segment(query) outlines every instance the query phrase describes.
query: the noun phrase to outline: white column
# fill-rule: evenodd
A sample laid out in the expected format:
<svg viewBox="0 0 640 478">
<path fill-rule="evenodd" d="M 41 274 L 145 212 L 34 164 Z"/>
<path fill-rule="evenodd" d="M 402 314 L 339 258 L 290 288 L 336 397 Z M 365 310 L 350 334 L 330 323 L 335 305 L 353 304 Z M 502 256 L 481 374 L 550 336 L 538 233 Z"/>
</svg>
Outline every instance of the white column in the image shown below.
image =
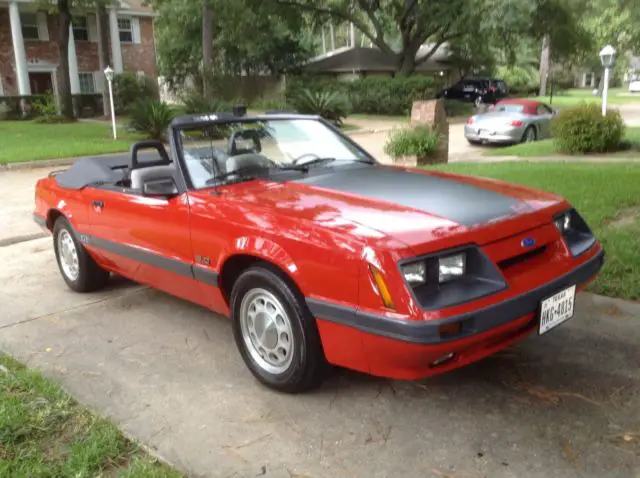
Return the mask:
<svg viewBox="0 0 640 478">
<path fill-rule="evenodd" d="M 117 22 L 117 16 L 115 8 L 110 8 L 109 13 L 110 39 L 111 45 L 112 67 L 115 73 L 121 73 L 123 70 L 123 64 L 120 40 L 119 39 L 119 32 Z"/>
<path fill-rule="evenodd" d="M 80 93 L 80 85 L 76 51 L 75 42 L 72 25 L 70 25 L 69 28 L 68 55 L 69 72 L 70 88 L 72 96 Z"/>
<path fill-rule="evenodd" d="M 19 95 L 24 96 L 31 94 L 27 66 L 26 56 L 22 34 L 20 17 L 17 3 L 13 1 L 9 3 L 9 10 L 12 38 L 14 53 L 16 74 L 19 91 Z"/>
</svg>

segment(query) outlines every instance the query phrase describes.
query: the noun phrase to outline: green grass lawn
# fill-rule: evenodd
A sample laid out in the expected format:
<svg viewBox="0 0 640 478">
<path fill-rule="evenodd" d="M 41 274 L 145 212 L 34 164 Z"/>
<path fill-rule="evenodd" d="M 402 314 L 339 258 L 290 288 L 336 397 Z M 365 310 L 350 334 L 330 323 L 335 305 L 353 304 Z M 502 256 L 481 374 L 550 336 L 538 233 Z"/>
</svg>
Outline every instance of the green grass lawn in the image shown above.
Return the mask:
<svg viewBox="0 0 640 478">
<path fill-rule="evenodd" d="M 560 155 L 553 140 L 549 139 L 527 143 L 523 143 L 512 146 L 504 147 L 492 147 L 482 154 L 485 156 L 508 156 L 531 157 L 540 157 Z M 627 145 L 627 149 L 614 153 L 609 153 L 608 156 L 636 156 L 640 157 L 640 127 L 626 127 L 625 139 Z"/>
<path fill-rule="evenodd" d="M 106 123 L 81 122 L 61 124 L 39 124 L 28 121 L 0 121 L 0 164 L 15 163 L 29 161 L 121 152 L 127 151 L 133 142 L 141 137 L 127 132 L 120 128 L 118 132 L 118 140 L 112 140 L 111 125 Z"/>
<path fill-rule="evenodd" d="M 575 106 L 582 102 L 601 104 L 602 100 L 600 96 L 594 96 L 591 88 L 585 89 L 571 89 L 559 92 L 555 92 L 551 101 L 554 107 L 558 107 Z M 640 94 L 630 94 L 626 88 L 610 88 L 608 95 L 608 104 L 614 105 L 640 101 Z M 549 104 L 550 98 L 548 95 L 543 97 L 534 97 L 532 98 Z"/>
<path fill-rule="evenodd" d="M 629 214 L 634 207 L 637 214 L 640 210 L 640 165 L 628 163 L 604 164 L 507 162 L 508 163 L 462 164 L 450 164 L 436 168 L 465 174 L 488 177 L 526 185 L 562 195 L 573 204 L 584 217 L 606 249 L 607 256 L 605 266 L 597 280 L 590 287 L 591 291 L 610 296 L 640 301 L 640 217 L 636 216 L 622 225 L 612 224 L 620 215 Z"/>
<path fill-rule="evenodd" d="M 28 369 L 7 356 L 0 354 L 0 476 L 14 478 L 61 477 L 164 478 L 180 478 L 181 474 L 151 458 L 133 443 L 125 438 L 111 422 L 98 417 L 79 405 L 55 383 Z"/>
</svg>

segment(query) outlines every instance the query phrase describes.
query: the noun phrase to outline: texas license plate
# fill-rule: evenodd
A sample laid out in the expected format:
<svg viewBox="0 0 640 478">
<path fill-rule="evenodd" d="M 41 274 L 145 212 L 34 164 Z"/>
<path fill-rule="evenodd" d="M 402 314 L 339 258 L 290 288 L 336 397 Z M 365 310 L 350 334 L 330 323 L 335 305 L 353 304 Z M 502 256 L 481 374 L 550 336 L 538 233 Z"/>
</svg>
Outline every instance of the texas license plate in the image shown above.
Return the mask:
<svg viewBox="0 0 640 478">
<path fill-rule="evenodd" d="M 541 335 L 556 327 L 562 323 L 572 318 L 574 314 L 574 304 L 575 300 L 576 286 L 573 285 L 545 299 L 541 303 L 540 310 L 539 333 Z"/>
</svg>

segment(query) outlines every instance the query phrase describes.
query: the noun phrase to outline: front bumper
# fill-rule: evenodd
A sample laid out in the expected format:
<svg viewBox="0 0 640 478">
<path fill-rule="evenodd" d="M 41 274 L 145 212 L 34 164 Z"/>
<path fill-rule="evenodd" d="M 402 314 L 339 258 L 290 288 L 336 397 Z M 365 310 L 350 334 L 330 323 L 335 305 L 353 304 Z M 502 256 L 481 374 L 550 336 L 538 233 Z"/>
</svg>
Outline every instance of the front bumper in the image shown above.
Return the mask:
<svg viewBox="0 0 640 478">
<path fill-rule="evenodd" d="M 428 321 L 410 320 L 395 320 L 385 316 L 364 313 L 357 310 L 312 299 L 306 299 L 312 314 L 319 319 L 321 334 L 325 343 L 325 334 L 340 335 L 351 344 L 355 344 L 358 336 L 362 348 L 361 352 L 367 359 L 366 371 L 375 375 L 404 379 L 413 379 L 438 374 L 483 358 L 524 338 L 536 329 L 538 321 L 537 313 L 542 300 L 555 293 L 574 284 L 581 289 L 599 272 L 604 263 L 605 250 L 601 250 L 569 272 L 532 290 L 479 310 L 474 310 L 444 319 Z M 454 336 L 440 337 L 440 325 L 453 322 L 462 322 L 461 332 Z M 342 359 L 343 355 L 338 352 L 338 364 L 350 367 L 356 350 L 351 350 L 351 358 Z M 447 354 L 454 354 L 454 358 L 434 368 L 433 362 Z M 330 343 L 326 344 L 327 359 L 332 362 Z M 362 370 L 366 367 L 361 364 L 353 368 Z"/>
</svg>

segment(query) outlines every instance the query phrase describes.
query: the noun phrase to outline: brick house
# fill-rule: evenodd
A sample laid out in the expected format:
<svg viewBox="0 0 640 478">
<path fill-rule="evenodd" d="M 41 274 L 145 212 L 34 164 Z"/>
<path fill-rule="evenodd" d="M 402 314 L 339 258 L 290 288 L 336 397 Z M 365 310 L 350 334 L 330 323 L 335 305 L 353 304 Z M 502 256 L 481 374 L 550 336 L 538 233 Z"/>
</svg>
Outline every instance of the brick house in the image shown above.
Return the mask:
<svg viewBox="0 0 640 478">
<path fill-rule="evenodd" d="M 0 0 L 0 96 L 25 96 L 43 94 L 50 91 L 57 96 L 59 55 L 56 40 L 58 28 L 58 16 L 44 10 L 36 0 Z M 108 62 L 117 73 L 126 71 L 147 75 L 157 79 L 157 73 L 153 22 L 156 15 L 142 0 L 122 0 L 107 8 L 108 22 L 106 53 Z M 100 68 L 98 23 L 96 12 L 84 12 L 74 12 L 69 41 L 69 67 L 71 91 L 73 95 L 94 95 L 103 92 L 104 76 Z"/>
</svg>

